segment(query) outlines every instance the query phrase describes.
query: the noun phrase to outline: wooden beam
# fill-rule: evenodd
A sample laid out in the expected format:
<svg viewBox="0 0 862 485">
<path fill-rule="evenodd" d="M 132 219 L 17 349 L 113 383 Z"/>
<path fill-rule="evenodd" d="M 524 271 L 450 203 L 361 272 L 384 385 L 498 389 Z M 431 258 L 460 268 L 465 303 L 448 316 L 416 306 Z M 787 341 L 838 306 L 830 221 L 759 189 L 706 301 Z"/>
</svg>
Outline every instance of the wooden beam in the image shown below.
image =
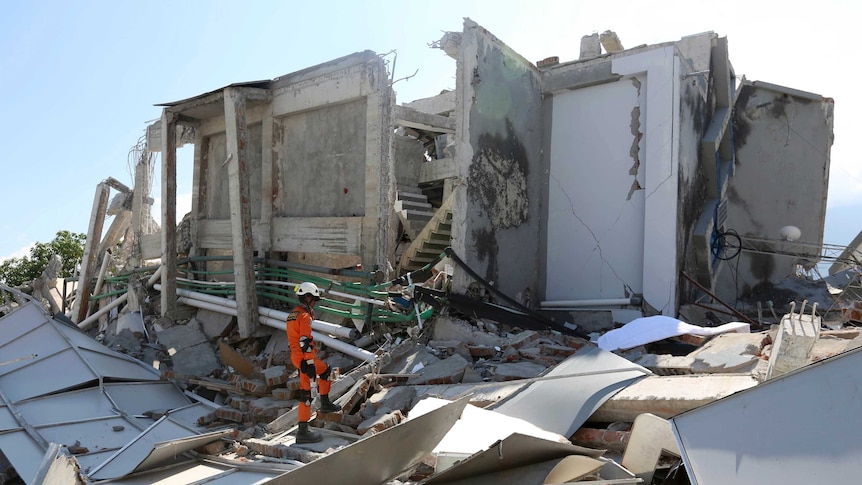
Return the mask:
<svg viewBox="0 0 862 485">
<path fill-rule="evenodd" d="M 84 250 L 76 295 L 73 305 L 72 312 L 73 321 L 77 323 L 86 318 L 89 304 L 90 290 L 90 283 L 96 271 L 95 265 L 97 252 L 101 238 L 107 207 L 110 189 L 106 183 L 102 182 L 97 185 Z"/>
<path fill-rule="evenodd" d="M 162 159 L 161 182 L 161 246 L 163 271 L 161 277 L 161 315 L 172 319 L 176 314 L 177 307 L 176 282 L 177 275 L 176 208 L 176 156 L 177 118 L 176 114 L 164 108 L 161 119 L 161 149 Z"/>
<path fill-rule="evenodd" d="M 237 322 L 240 334 L 243 338 L 251 336 L 256 330 L 258 325 L 258 307 L 255 288 L 255 276 L 254 272 L 249 181 L 249 169 L 247 156 L 248 142 L 247 128 L 245 115 L 246 107 L 245 94 L 240 90 L 228 87 L 224 92 L 224 102 L 227 150 L 229 200 L 231 217 L 231 225 L 237 308 Z"/>
</svg>

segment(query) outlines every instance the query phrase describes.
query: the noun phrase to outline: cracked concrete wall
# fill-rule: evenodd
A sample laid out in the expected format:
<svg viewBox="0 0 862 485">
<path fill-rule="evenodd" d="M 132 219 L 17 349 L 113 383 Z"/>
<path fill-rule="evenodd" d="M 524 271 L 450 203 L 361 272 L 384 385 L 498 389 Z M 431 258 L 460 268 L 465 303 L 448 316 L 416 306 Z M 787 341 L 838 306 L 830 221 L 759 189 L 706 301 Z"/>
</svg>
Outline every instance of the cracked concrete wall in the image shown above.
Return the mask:
<svg viewBox="0 0 862 485">
<path fill-rule="evenodd" d="M 530 304 L 537 287 L 539 278 L 538 264 L 541 193 L 543 180 L 542 159 L 542 92 L 539 70 L 473 21 L 466 18 L 458 56 L 456 141 L 457 145 L 455 162 L 460 179 L 468 183 L 456 185 L 453 215 L 453 249 L 478 273 L 508 295 L 526 304 Z M 456 289 L 465 289 L 471 282 L 463 275 L 459 275 L 454 281 Z"/>
<path fill-rule="evenodd" d="M 728 188 L 728 211 L 727 228 L 736 230 L 739 234 L 778 240 L 781 227 L 792 224 L 802 231 L 801 241 L 822 245 L 827 197 L 831 147 L 833 139 L 833 99 L 760 82 L 743 85 L 735 106 L 733 121 L 736 162 L 735 171 Z M 760 285 L 774 283 L 795 271 L 795 257 L 743 252 L 738 262 L 734 260 L 719 276 L 715 286 L 720 295 L 731 302 Z"/>
<path fill-rule="evenodd" d="M 678 57 L 671 43 L 550 69 L 544 75 L 545 88 L 554 95 L 551 128 L 546 261 L 546 300 L 598 299 L 619 298 L 642 292 L 646 303 L 660 313 L 675 315 L 677 302 L 678 242 L 679 167 L 678 163 L 680 140 Z"/>
<path fill-rule="evenodd" d="M 385 63 L 376 53 L 364 51 L 280 77 L 269 83 L 270 101 L 248 103 L 247 115 L 253 247 L 260 252 L 286 252 L 292 255 L 315 255 L 315 264 L 333 267 L 342 265 L 345 256 L 358 257 L 366 268 L 386 268 L 394 233 L 391 207 L 394 196 L 394 186 L 389 113 L 394 102 Z M 231 240 L 225 159 L 225 122 L 223 114 L 214 114 L 201 121 L 196 140 L 192 232 L 198 252 L 231 249 Z M 317 256 L 332 256 L 331 266 Z"/>
</svg>

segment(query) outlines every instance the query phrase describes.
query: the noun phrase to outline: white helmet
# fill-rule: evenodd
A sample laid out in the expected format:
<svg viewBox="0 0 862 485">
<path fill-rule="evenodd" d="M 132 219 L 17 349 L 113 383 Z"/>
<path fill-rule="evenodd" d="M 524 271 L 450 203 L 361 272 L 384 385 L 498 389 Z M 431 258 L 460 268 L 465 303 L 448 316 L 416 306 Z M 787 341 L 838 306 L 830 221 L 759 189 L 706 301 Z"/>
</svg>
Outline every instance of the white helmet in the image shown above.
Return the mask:
<svg viewBox="0 0 862 485">
<path fill-rule="evenodd" d="M 313 283 L 309 282 L 303 282 L 297 286 L 295 290 L 295 294 L 299 297 L 306 295 L 311 295 L 319 300 L 321 296 L 319 288 Z"/>
</svg>

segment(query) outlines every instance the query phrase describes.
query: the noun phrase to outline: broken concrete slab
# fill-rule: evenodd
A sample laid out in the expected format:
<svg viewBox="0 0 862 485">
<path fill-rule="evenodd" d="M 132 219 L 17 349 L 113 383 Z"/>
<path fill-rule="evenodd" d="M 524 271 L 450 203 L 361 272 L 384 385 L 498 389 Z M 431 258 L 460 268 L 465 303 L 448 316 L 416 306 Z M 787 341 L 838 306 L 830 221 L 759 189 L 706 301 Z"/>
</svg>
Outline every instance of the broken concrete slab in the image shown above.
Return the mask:
<svg viewBox="0 0 862 485">
<path fill-rule="evenodd" d="M 392 374 L 408 374 L 417 373 L 427 366 L 440 361 L 438 357 L 432 354 L 426 349 L 420 346 L 416 346 L 415 348 L 411 349 L 404 354 L 383 367 L 382 372 Z"/>
<path fill-rule="evenodd" d="M 383 389 L 376 393 L 366 400 L 366 406 L 371 407 L 376 410 L 385 407 L 394 410 L 399 410 L 405 413 L 411 408 L 416 395 L 416 388 L 409 386 L 398 386 Z"/>
<path fill-rule="evenodd" d="M 439 315 L 435 318 L 433 330 L 433 340 L 457 340 L 470 345 L 502 346 L 508 342 L 499 336 L 484 332 L 474 327 L 468 323 L 445 315 Z"/>
<path fill-rule="evenodd" d="M 451 384 L 460 382 L 466 370 L 466 368 L 471 364 L 458 353 L 441 361 L 432 364 L 420 370 L 418 375 L 408 379 L 407 385 L 433 384 Z"/>
<path fill-rule="evenodd" d="M 463 397 L 469 397 L 471 405 L 483 408 L 500 401 L 514 394 L 528 384 L 516 381 L 507 381 L 509 382 L 468 384 L 440 385 L 423 385 L 413 386 L 416 390 L 416 397 L 413 402 L 414 406 L 419 401 L 428 397 L 436 397 L 451 400 L 456 400 Z"/>
<path fill-rule="evenodd" d="M 207 376 L 217 369 L 222 368 L 222 365 L 209 343 L 200 343 L 196 345 L 188 346 L 178 350 L 173 347 L 168 350 L 169 354 L 171 349 L 177 350 L 171 355 L 173 374 L 178 377 L 201 376 Z"/>
<path fill-rule="evenodd" d="M 639 414 L 648 413 L 667 419 L 683 412 L 691 410 L 746 389 L 756 386 L 759 382 L 750 375 L 709 374 L 701 375 L 650 376 L 640 380 L 623 389 L 604 402 L 590 417 L 590 421 L 601 422 L 633 422 Z"/>
<path fill-rule="evenodd" d="M 695 359 L 690 356 L 675 356 L 667 354 L 645 354 L 633 361 L 658 375 L 678 375 L 691 374 Z"/>
<path fill-rule="evenodd" d="M 213 340 L 223 335 L 226 330 L 231 324 L 236 317 L 223 313 L 216 312 L 205 309 L 198 309 L 194 319 L 199 323 L 201 329 L 208 339 Z"/>
<path fill-rule="evenodd" d="M 203 343 L 207 343 L 208 339 L 201 329 L 200 325 L 196 320 L 192 319 L 184 325 L 176 325 L 156 332 L 159 341 L 168 351 L 172 355 L 171 349 L 177 351 Z"/>
<path fill-rule="evenodd" d="M 370 432 L 376 433 L 392 427 L 403 421 L 404 416 L 398 409 L 387 413 L 377 415 L 365 420 L 357 426 L 357 432 L 361 435 L 365 435 Z"/>
<path fill-rule="evenodd" d="M 761 351 L 768 337 L 765 333 L 747 334 L 732 333 L 720 335 L 716 337 L 699 349 L 689 354 L 695 361 L 691 368 L 693 372 L 698 373 L 749 372 L 754 369 L 760 359 Z"/>
</svg>

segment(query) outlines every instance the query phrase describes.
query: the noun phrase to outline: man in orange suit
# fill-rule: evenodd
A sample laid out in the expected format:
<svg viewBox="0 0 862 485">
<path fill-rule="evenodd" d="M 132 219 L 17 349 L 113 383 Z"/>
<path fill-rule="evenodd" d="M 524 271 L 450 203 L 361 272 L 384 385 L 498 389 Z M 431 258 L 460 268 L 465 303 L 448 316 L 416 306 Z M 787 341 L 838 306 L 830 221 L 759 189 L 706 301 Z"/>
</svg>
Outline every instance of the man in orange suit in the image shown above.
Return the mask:
<svg viewBox="0 0 862 485">
<path fill-rule="evenodd" d="M 321 298 L 319 289 L 315 284 L 308 282 L 299 284 L 295 291 L 300 303 L 289 315 L 286 322 L 291 361 L 300 372 L 300 384 L 298 418 L 299 430 L 296 435 L 296 443 L 311 443 L 320 441 L 323 437 L 318 433 L 309 430 L 309 421 L 311 417 L 311 405 L 312 401 L 311 382 L 319 377 L 318 386 L 321 404 L 320 412 L 342 412 L 341 408 L 330 401 L 329 395 L 331 383 L 329 379 L 332 369 L 324 362 L 317 358 L 311 324 L 314 319 L 314 306 Z"/>
</svg>

